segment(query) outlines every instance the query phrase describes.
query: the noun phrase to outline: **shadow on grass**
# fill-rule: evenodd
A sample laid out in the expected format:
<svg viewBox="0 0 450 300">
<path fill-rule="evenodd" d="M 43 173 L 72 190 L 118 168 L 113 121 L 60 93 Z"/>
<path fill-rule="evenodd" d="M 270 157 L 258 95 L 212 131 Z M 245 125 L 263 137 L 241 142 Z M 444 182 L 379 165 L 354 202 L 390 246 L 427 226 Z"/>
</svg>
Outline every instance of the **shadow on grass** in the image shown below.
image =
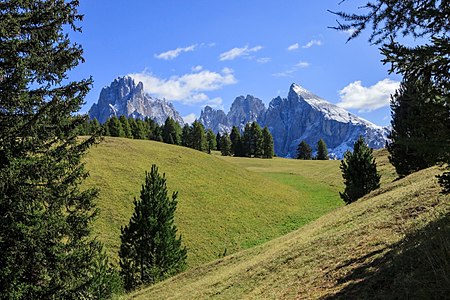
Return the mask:
<svg viewBox="0 0 450 300">
<path fill-rule="evenodd" d="M 349 274 L 339 279 L 337 284 L 350 283 L 336 294 L 324 297 L 324 299 L 450 299 L 450 213 L 429 224 L 425 228 L 410 233 L 401 241 L 393 246 L 390 251 L 381 257 L 358 267 Z M 359 262 L 353 261 L 345 265 Z M 345 264 L 337 268 L 344 268 Z M 365 258 L 357 261 L 363 262 Z"/>
</svg>

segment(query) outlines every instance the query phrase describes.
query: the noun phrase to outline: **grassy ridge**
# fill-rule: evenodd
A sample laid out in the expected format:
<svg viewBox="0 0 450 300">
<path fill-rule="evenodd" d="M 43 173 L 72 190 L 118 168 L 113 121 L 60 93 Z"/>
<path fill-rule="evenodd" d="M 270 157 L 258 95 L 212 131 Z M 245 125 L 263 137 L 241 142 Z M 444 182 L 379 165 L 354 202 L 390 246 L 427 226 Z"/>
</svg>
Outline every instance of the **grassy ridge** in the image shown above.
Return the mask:
<svg viewBox="0 0 450 300">
<path fill-rule="evenodd" d="M 229 254 L 267 241 L 298 228 L 343 204 L 337 193 L 338 179 L 333 185 L 323 180 L 317 180 L 297 174 L 284 174 L 283 168 L 295 161 L 279 159 L 274 160 L 250 159 L 238 159 L 251 164 L 256 163 L 261 166 L 271 169 L 279 165 L 277 174 L 257 173 L 242 166 L 231 162 L 232 158 L 224 159 L 216 155 L 210 155 L 186 148 L 149 141 L 114 138 L 107 138 L 101 144 L 91 149 L 86 158 L 87 167 L 91 175 L 85 185 L 100 188 L 99 206 L 101 213 L 95 225 L 95 234 L 103 241 L 110 256 L 116 259 L 119 244 L 120 226 L 126 225 L 133 211 L 133 197 L 139 197 L 140 189 L 144 179 L 144 172 L 150 169 L 151 164 L 158 164 L 160 172 L 165 172 L 169 191 L 179 191 L 179 202 L 176 217 L 176 223 L 185 243 L 189 249 L 188 256 L 188 264 L 192 267 L 215 259 L 225 252 Z M 335 178 L 339 173 L 336 163 L 329 161 L 320 166 L 330 177 Z M 304 167 L 304 173 L 311 173 L 315 166 Z M 290 168 L 303 168 L 300 164 Z"/>
<path fill-rule="evenodd" d="M 206 298 L 229 299 L 282 299 L 355 298 L 439 298 L 448 296 L 450 289 L 448 274 L 450 251 L 450 205 L 450 197 L 439 194 L 440 190 L 435 177 L 440 171 L 434 167 L 393 182 L 385 182 L 382 187 L 356 202 L 333 211 L 298 230 L 264 244 L 196 268 L 160 283 L 129 295 L 130 299 L 202 299 Z M 381 167 L 382 174 L 392 174 L 392 167 Z"/>
</svg>

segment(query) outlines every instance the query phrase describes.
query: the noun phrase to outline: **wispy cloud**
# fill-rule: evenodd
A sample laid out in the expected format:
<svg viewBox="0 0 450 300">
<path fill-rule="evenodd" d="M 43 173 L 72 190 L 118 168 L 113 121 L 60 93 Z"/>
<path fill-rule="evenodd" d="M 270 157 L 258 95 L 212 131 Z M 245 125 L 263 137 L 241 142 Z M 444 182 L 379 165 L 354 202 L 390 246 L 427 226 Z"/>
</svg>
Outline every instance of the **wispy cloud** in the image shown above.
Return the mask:
<svg viewBox="0 0 450 300">
<path fill-rule="evenodd" d="M 178 101 L 185 104 L 208 103 L 206 102 L 211 101 L 204 92 L 218 90 L 227 85 L 235 84 L 237 81 L 232 70 L 228 68 L 219 73 L 207 70 L 203 70 L 186 74 L 179 76 L 173 76 L 169 78 L 160 78 L 151 73 L 145 72 L 129 74 L 135 81 L 143 83 L 145 92 L 160 98 L 165 98 L 172 101 Z"/>
<path fill-rule="evenodd" d="M 245 47 L 239 48 L 234 48 L 228 51 L 224 52 L 220 54 L 219 59 L 220 61 L 233 60 L 239 57 L 244 57 L 248 56 L 252 53 L 254 53 L 259 51 L 264 48 L 263 47 L 259 45 L 251 48 L 247 45 Z"/>
<path fill-rule="evenodd" d="M 192 67 L 192 71 L 194 72 L 198 72 L 202 70 L 203 68 L 203 66 L 199 65 Z"/>
<path fill-rule="evenodd" d="M 291 77 L 293 73 L 294 73 L 301 69 L 309 67 L 311 64 L 308 62 L 302 61 L 300 61 L 290 68 L 284 71 L 272 74 L 272 76 L 279 77 Z"/>
<path fill-rule="evenodd" d="M 175 48 L 177 49 L 167 51 L 159 54 L 155 54 L 155 57 L 159 59 L 167 60 L 171 60 L 177 57 L 183 52 L 189 52 L 194 51 L 197 46 L 197 44 L 196 44 L 182 48 Z"/>
<path fill-rule="evenodd" d="M 340 102 L 336 105 L 349 109 L 357 109 L 361 112 L 369 112 L 389 105 L 390 101 L 390 95 L 394 93 L 399 87 L 399 82 L 386 78 L 369 87 L 364 87 L 360 81 L 356 81 L 348 85 L 339 91 L 340 97 Z"/>
<path fill-rule="evenodd" d="M 290 45 L 287 49 L 288 51 L 292 51 L 297 49 L 299 48 L 299 44 L 297 43 Z"/>
<path fill-rule="evenodd" d="M 306 44 L 301 47 L 306 49 L 309 48 L 310 48 L 314 46 L 320 46 L 322 45 L 322 41 L 320 40 L 312 40 L 310 41 Z"/>
<path fill-rule="evenodd" d="M 271 58 L 269 57 L 260 57 L 262 58 L 257 58 L 256 61 L 261 64 L 263 64 L 267 63 L 271 61 Z"/>
</svg>

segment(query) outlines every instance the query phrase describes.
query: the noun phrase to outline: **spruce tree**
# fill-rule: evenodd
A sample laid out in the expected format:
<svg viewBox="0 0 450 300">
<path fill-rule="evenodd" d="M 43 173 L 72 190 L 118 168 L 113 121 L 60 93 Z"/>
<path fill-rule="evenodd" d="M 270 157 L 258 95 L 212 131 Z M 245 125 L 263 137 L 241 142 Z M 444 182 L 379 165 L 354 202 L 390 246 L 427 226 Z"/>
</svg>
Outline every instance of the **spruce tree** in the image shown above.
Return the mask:
<svg viewBox="0 0 450 300">
<path fill-rule="evenodd" d="M 212 130 L 210 129 L 208 129 L 206 133 L 207 146 L 207 150 L 209 154 L 210 154 L 212 150 L 216 150 L 216 137 Z"/>
<path fill-rule="evenodd" d="M 231 141 L 229 137 L 228 133 L 224 133 L 221 138 L 221 152 L 222 156 L 230 156 L 232 155 L 231 146 Z"/>
<path fill-rule="evenodd" d="M 305 142 L 307 141 L 302 140 L 297 149 L 297 159 L 307 160 L 311 160 L 312 158 L 312 150 L 308 143 Z"/>
<path fill-rule="evenodd" d="M 178 145 L 181 144 L 181 136 L 180 138 L 181 132 L 181 128 L 179 128 L 179 126 L 172 118 L 168 117 L 165 122 L 164 126 L 163 127 L 163 140 L 165 143 Z"/>
<path fill-rule="evenodd" d="M 112 116 L 114 117 L 109 118 L 107 122 L 108 129 L 110 136 L 115 137 L 125 137 L 125 134 L 121 123 L 117 117 L 116 116 Z"/>
<path fill-rule="evenodd" d="M 241 139 L 242 143 L 242 156 L 245 156 L 250 157 L 252 153 L 251 151 L 252 139 L 252 135 L 251 124 L 249 123 L 248 122 L 245 126 L 243 134 Z"/>
<path fill-rule="evenodd" d="M 243 156 L 241 136 L 238 127 L 234 126 L 233 126 L 230 134 L 231 146 L 231 151 L 234 155 L 239 157 L 242 156 Z"/>
<path fill-rule="evenodd" d="M 85 121 L 87 116 L 77 115 L 92 84 L 92 78 L 76 81 L 69 80 L 67 73 L 83 61 L 81 46 L 70 42 L 67 30 L 81 31 L 77 24 L 83 17 L 77 13 L 78 1 L 2 1 L 0 5 L 0 214 L 0 299 L 86 299 L 96 297 L 96 282 L 102 281 L 97 266 L 101 252 L 101 245 L 90 236 L 92 222 L 97 214 L 94 202 L 98 191 L 79 186 L 87 176 L 82 159 L 89 147 L 98 139 L 95 135 L 80 140 L 77 136 L 77 127 Z M 103 291 L 103 297 L 108 297 L 108 291 Z"/>
<path fill-rule="evenodd" d="M 328 155 L 328 151 L 327 146 L 323 139 L 320 139 L 317 144 L 317 155 L 316 159 L 319 160 L 327 160 L 329 159 Z"/>
<path fill-rule="evenodd" d="M 268 128 L 266 127 L 265 126 L 262 132 L 263 140 L 263 158 L 272 158 L 274 155 L 274 147 L 273 138 Z"/>
<path fill-rule="evenodd" d="M 182 245 L 181 235 L 177 239 L 177 229 L 174 223 L 174 216 L 177 205 L 177 192 L 172 193 L 171 200 L 168 195 L 165 174 L 161 176 L 156 165 L 152 165 L 150 173 L 146 173 L 145 182 L 142 186 L 139 200 L 134 199 L 134 212 L 128 225 L 121 229 L 121 244 L 119 253 L 121 272 L 126 290 L 131 290 L 143 284 L 153 284 L 177 273 L 183 270 L 186 266 L 187 250 Z"/>
<path fill-rule="evenodd" d="M 263 137 L 261 128 L 258 123 L 254 121 L 251 126 L 251 154 L 253 154 L 255 158 L 256 157 L 262 157 L 263 153 Z"/>
<path fill-rule="evenodd" d="M 181 141 L 181 145 L 187 147 L 192 147 L 192 143 L 190 139 L 191 137 L 191 129 L 189 125 L 190 124 L 185 124 L 182 130 Z"/>
<path fill-rule="evenodd" d="M 94 118 L 94 119 L 90 121 L 90 134 L 98 134 L 100 131 L 101 130 L 101 126 L 97 119 L 98 118 Z"/>
<path fill-rule="evenodd" d="M 221 151 L 221 136 L 219 131 L 216 136 L 216 147 L 218 151 Z"/>
<path fill-rule="evenodd" d="M 193 122 L 191 130 L 191 136 L 192 148 L 201 151 L 206 151 L 207 149 L 206 136 L 204 126 L 197 120 Z"/>
<path fill-rule="evenodd" d="M 344 181 L 345 189 L 343 193 L 340 193 L 340 197 L 348 204 L 357 200 L 371 191 L 380 187 L 380 176 L 377 171 L 377 166 L 372 154 L 373 150 L 367 146 L 361 135 L 360 138 L 354 143 L 353 152 L 346 151 L 344 155 L 344 160 L 341 161 L 340 167 Z"/>
<path fill-rule="evenodd" d="M 131 127 L 130 127 L 128 119 L 123 115 L 122 114 L 119 118 L 119 120 L 122 126 L 123 132 L 123 136 L 127 138 L 133 138 L 132 132 L 131 131 Z"/>
</svg>

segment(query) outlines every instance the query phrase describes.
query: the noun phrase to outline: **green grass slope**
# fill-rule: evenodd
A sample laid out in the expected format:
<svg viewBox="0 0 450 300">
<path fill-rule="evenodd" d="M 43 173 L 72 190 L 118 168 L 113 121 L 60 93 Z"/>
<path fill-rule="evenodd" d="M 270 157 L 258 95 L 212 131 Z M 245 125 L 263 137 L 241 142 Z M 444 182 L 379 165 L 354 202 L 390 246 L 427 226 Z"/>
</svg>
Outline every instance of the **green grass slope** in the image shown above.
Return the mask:
<svg viewBox="0 0 450 300">
<path fill-rule="evenodd" d="M 399 180 L 384 183 L 381 188 L 352 204 L 337 209 L 298 230 L 264 244 L 195 268 L 163 282 L 128 295 L 129 299 L 203 299 L 207 298 L 228 299 L 347 299 L 352 298 L 429 299 L 446 298 L 450 293 L 449 275 L 450 241 L 450 197 L 441 195 L 435 176 L 440 171 L 435 167 L 421 171 Z M 386 164 L 381 170 L 387 177 L 392 176 L 392 168 Z M 385 154 L 377 153 L 382 164 Z"/>
<path fill-rule="evenodd" d="M 120 227 L 127 224 L 133 210 L 133 196 L 138 198 L 145 174 L 153 164 L 157 164 L 160 172 L 166 173 L 169 192 L 178 191 L 179 202 L 175 220 L 188 250 L 188 262 L 190 267 L 214 260 L 225 252 L 229 254 L 260 244 L 298 228 L 343 204 L 337 192 L 337 183 L 331 185 L 326 181 L 289 174 L 283 174 L 283 170 L 275 174 L 275 179 L 264 173 L 256 173 L 228 160 L 224 160 L 216 155 L 210 155 L 187 148 L 150 141 L 115 138 L 106 138 L 103 142 L 91 149 L 86 158 L 86 164 L 90 174 L 85 186 L 99 187 L 100 191 L 99 207 L 101 212 L 94 226 L 94 233 L 103 242 L 110 257 L 116 260 L 120 239 Z M 270 168 L 298 162 L 291 160 L 278 160 L 246 159 L 248 161 L 255 161 Z M 338 176 L 339 170 L 334 162 L 329 161 L 321 166 L 323 172 Z M 302 168 L 302 165 L 292 165 L 293 169 Z M 312 170 L 308 166 L 306 174 Z"/>
</svg>

